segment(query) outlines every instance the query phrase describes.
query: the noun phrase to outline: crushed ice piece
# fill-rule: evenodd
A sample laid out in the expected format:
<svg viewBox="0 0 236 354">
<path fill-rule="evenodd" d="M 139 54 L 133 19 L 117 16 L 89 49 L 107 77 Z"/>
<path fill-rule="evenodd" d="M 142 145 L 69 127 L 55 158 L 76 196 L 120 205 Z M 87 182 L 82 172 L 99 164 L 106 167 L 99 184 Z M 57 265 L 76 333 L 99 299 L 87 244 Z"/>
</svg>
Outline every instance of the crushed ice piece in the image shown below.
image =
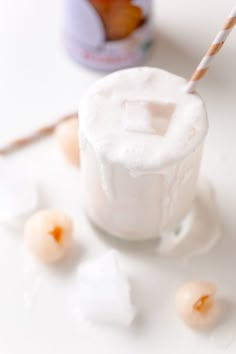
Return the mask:
<svg viewBox="0 0 236 354">
<path fill-rule="evenodd" d="M 122 123 L 125 130 L 139 133 L 154 134 L 161 136 L 164 136 L 167 132 L 170 121 L 175 109 L 175 104 L 167 102 L 155 102 L 142 100 L 138 100 L 128 101 L 123 102 L 125 107 Z"/>
<path fill-rule="evenodd" d="M 34 182 L 25 175 L 15 171 L 13 168 L 9 168 L 1 158 L 0 163 L 0 224 L 17 229 L 22 226 L 27 217 L 38 207 L 39 201 L 38 195 L 38 191 Z"/>
<path fill-rule="evenodd" d="M 130 288 L 129 282 L 126 276 L 123 272 L 120 267 L 118 256 L 118 252 L 111 250 L 104 255 L 92 261 L 87 262 L 84 266 L 80 266 L 77 273 L 78 279 L 78 283 L 74 297 L 79 309 L 78 313 L 80 312 L 85 319 L 95 323 L 119 325 L 124 326 L 129 326 L 135 318 L 135 309 L 131 301 Z"/>
</svg>

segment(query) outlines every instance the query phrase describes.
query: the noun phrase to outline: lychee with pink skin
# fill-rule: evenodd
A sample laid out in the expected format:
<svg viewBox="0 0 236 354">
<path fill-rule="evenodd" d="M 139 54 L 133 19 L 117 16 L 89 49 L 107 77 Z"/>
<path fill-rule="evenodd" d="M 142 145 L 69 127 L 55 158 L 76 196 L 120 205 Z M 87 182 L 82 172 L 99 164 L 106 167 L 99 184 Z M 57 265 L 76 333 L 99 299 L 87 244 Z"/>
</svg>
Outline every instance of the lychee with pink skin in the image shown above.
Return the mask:
<svg viewBox="0 0 236 354">
<path fill-rule="evenodd" d="M 69 250 L 72 244 L 73 224 L 71 218 L 66 214 L 58 210 L 49 209 L 47 210 L 42 210 L 32 215 L 28 220 L 25 225 L 24 230 L 24 237 L 25 243 L 30 253 L 36 258 L 40 261 L 44 263 L 51 263 L 56 262 L 60 260 L 65 257 Z"/>
<path fill-rule="evenodd" d="M 75 117 L 70 119 L 69 120 L 59 124 L 55 131 L 55 137 L 58 145 L 67 160 L 68 161 L 72 164 L 76 166 L 78 166 L 80 161 L 79 146 L 78 131 L 78 119 L 79 118 Z"/>
<path fill-rule="evenodd" d="M 215 298 L 216 290 L 217 290 L 215 285 L 211 283 L 202 281 L 192 282 L 186 284 L 179 289 L 176 296 L 176 308 L 178 313 L 180 317 L 186 324 L 194 329 L 202 330 L 211 327 L 216 322 L 219 314 L 219 308 Z"/>
</svg>

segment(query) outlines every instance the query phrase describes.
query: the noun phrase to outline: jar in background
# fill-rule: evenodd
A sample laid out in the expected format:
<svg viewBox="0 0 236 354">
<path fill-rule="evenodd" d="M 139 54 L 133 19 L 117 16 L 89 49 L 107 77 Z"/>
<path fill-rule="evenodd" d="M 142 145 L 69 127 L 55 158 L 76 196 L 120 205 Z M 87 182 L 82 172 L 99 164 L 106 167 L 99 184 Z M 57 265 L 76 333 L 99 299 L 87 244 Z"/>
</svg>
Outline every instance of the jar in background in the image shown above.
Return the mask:
<svg viewBox="0 0 236 354">
<path fill-rule="evenodd" d="M 69 53 L 77 62 L 94 69 L 105 71 L 111 71 L 128 67 L 134 66 L 141 63 L 150 47 L 152 42 L 151 0 L 65 0 L 65 44 Z"/>
</svg>

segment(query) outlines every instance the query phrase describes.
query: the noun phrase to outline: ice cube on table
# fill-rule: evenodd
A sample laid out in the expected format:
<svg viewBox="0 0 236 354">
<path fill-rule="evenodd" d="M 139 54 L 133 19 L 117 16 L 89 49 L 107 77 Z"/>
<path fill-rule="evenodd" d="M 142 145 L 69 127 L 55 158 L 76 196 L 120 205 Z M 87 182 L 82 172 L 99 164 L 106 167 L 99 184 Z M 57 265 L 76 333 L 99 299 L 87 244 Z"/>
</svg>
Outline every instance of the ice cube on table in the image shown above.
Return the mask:
<svg viewBox="0 0 236 354">
<path fill-rule="evenodd" d="M 124 272 L 121 270 L 118 252 L 111 250 L 104 255 L 81 266 L 79 266 L 77 275 L 78 277 L 78 283 L 76 291 L 76 297 L 78 301 L 79 312 L 88 320 L 95 323 L 125 326 L 129 326 L 134 319 L 136 312 L 131 300 L 131 293 L 130 284 Z"/>
</svg>

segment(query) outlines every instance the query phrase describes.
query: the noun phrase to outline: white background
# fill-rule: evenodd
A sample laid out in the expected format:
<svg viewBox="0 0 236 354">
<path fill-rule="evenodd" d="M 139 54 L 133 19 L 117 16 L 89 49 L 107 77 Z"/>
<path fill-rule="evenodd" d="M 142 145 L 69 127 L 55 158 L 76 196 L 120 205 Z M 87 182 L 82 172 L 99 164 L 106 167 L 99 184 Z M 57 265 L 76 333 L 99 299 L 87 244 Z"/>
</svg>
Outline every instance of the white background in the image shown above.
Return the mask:
<svg viewBox="0 0 236 354">
<path fill-rule="evenodd" d="M 235 138 L 236 134 L 236 33 L 235 29 L 214 62 L 208 75 L 199 85 L 199 91 L 206 103 L 209 114 L 210 128 L 207 140 L 202 172 L 212 180 L 216 188 L 220 213 L 224 226 L 224 238 L 210 254 L 193 260 L 187 266 L 179 261 L 159 260 L 149 253 L 124 250 L 122 257 L 137 283 L 137 302 L 142 310 L 139 323 L 130 332 L 100 328 L 82 328 L 74 323 L 67 300 L 76 260 L 54 271 L 40 270 L 26 272 L 28 255 L 24 253 L 20 235 L 12 235 L 4 230 L 0 231 L 0 354 L 57 354 L 130 353 L 169 354 L 179 352 L 185 354 L 236 353 L 236 327 L 235 312 L 236 280 L 235 276 L 236 258 L 236 190 L 235 186 L 236 174 Z M 0 0 L 0 143 L 25 133 L 66 113 L 77 109 L 81 95 L 92 82 L 102 75 L 82 68 L 68 58 L 61 45 L 62 18 L 61 3 L 57 0 Z M 160 0 L 155 2 L 156 18 L 156 46 L 148 63 L 168 70 L 185 77 L 189 77 L 236 0 Z M 48 206 L 57 206 L 69 212 L 76 220 L 77 237 L 86 250 L 84 256 L 101 254 L 107 247 L 106 242 L 97 240 L 79 211 L 79 174 L 66 166 L 50 139 L 7 159 L 16 171 L 23 170 L 38 179 L 46 197 L 44 203 Z M 222 297 L 226 299 L 228 304 L 220 329 L 206 335 L 194 334 L 184 327 L 176 318 L 173 305 L 174 294 L 179 284 L 193 278 L 202 278 L 214 281 L 218 284 Z M 40 283 L 33 309 L 29 311 L 25 305 L 25 292 L 34 293 L 35 279 Z"/>
</svg>

